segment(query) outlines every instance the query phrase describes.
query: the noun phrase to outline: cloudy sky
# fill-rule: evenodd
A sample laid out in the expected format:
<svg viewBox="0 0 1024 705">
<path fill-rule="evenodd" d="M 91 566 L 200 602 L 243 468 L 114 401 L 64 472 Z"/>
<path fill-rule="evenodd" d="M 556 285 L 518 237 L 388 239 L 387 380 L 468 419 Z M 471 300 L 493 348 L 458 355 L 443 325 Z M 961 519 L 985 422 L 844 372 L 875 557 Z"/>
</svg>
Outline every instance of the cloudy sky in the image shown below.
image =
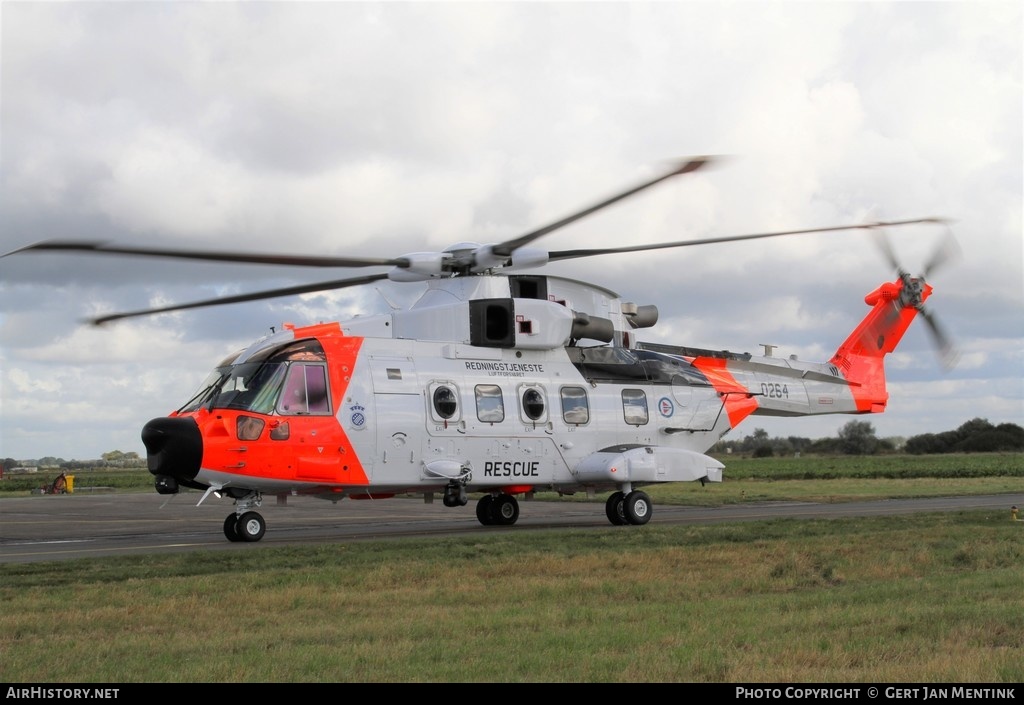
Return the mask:
<svg viewBox="0 0 1024 705">
<path fill-rule="evenodd" d="M 890 408 L 869 418 L 880 438 L 950 430 L 975 417 L 1024 425 L 1024 277 L 1022 273 L 1022 14 L 1017 2 L 522 2 L 90 3 L 6 2 L 0 5 L 0 254 L 45 239 L 102 240 L 121 245 L 386 257 L 468 241 L 495 243 L 545 225 L 693 155 L 725 155 L 713 169 L 674 179 L 534 243 L 553 250 L 667 241 L 931 216 L 949 217 L 962 255 L 933 273 L 929 309 L 956 339 L 962 357 L 955 370 L 944 372 L 923 325 L 914 325 L 889 365 Z M 411 304 L 422 285 L 386 285 L 133 319 L 98 328 L 81 323 L 89 316 L 368 273 L 21 252 L 0 261 L 0 457 L 87 459 L 115 449 L 142 453 L 141 425 L 180 406 L 219 359 L 286 322 L 301 324 L 387 310 L 388 300 Z M 549 265 L 548 273 L 593 281 L 662 313 L 644 340 L 758 353 L 763 342 L 807 360 L 827 360 L 867 310 L 862 297 L 895 273 L 868 233 L 856 231 L 577 260 Z M 780 420 L 751 418 L 728 436 L 739 439 L 761 427 L 773 436 L 826 437 L 855 416 Z M 887 233 L 903 266 L 917 273 L 946 234 L 942 227 L 911 226 Z"/>
</svg>

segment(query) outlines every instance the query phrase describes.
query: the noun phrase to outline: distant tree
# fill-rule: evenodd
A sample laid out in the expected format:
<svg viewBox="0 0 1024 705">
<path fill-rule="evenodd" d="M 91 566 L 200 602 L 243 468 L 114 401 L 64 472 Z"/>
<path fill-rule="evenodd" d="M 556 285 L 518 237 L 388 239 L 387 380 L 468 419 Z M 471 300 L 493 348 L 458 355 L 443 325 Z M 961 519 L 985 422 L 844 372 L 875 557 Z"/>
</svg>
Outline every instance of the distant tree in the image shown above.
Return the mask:
<svg viewBox="0 0 1024 705">
<path fill-rule="evenodd" d="M 767 432 L 761 428 L 756 428 L 752 435 L 745 437 L 743 444 L 743 451 L 751 453 L 755 457 L 768 457 L 772 455 L 771 440 Z"/>
<path fill-rule="evenodd" d="M 813 442 L 811 439 L 802 437 L 790 436 L 786 439 L 792 452 L 805 452 L 812 446 Z"/>
<path fill-rule="evenodd" d="M 897 446 L 891 438 L 887 438 L 883 439 L 878 439 L 877 444 L 876 453 L 892 453 L 897 451 Z"/>
<path fill-rule="evenodd" d="M 854 455 L 869 455 L 877 452 L 879 444 L 873 425 L 865 421 L 850 421 L 839 430 L 839 442 L 843 453 Z"/>
<path fill-rule="evenodd" d="M 1013 434 L 999 431 L 994 429 L 970 436 L 957 444 L 956 451 L 965 453 L 978 452 L 999 452 L 1016 451 L 1024 449 L 1024 444 L 1019 438 L 1015 438 Z"/>
<path fill-rule="evenodd" d="M 907 441 L 904 448 L 907 453 L 918 455 L 947 452 L 946 445 L 942 443 L 937 435 L 932 433 L 928 433 L 910 437 Z"/>
<path fill-rule="evenodd" d="M 1007 423 L 996 426 L 995 431 L 1008 434 L 1010 436 L 1015 439 L 1017 449 L 1024 449 L 1024 428 L 1016 424 Z"/>
<path fill-rule="evenodd" d="M 965 440 L 969 437 L 994 430 L 994 426 L 986 419 L 982 418 L 975 418 L 966 422 L 956 429 L 956 435 L 960 441 Z"/>
<path fill-rule="evenodd" d="M 753 445 L 759 445 L 769 440 L 769 434 L 762 428 L 755 428 L 752 434 L 745 439 Z"/>
<path fill-rule="evenodd" d="M 947 431 L 935 434 L 924 434 L 907 439 L 905 451 L 913 454 L 966 452 L 1003 452 L 1024 450 L 1024 428 L 1016 424 L 1006 423 L 994 426 L 984 418 L 975 418 L 963 424 L 954 431 Z"/>
<path fill-rule="evenodd" d="M 795 436 L 770 438 L 765 430 L 759 428 L 740 440 L 719 440 L 709 452 L 718 454 L 742 453 L 757 457 L 786 456 L 794 453 L 825 454 L 868 454 L 905 452 L 911 454 L 947 453 L 956 452 L 1007 452 L 1024 451 L 1024 427 L 1010 422 L 994 426 L 984 418 L 975 418 L 963 424 L 956 430 L 924 434 L 907 438 L 896 436 L 878 440 L 872 424 L 858 420 L 852 421 L 841 428 L 837 437 L 812 440 Z M 125 454 L 126 458 L 134 454 Z"/>
<path fill-rule="evenodd" d="M 895 451 L 902 451 L 906 444 L 906 438 L 899 436 L 892 436 L 881 439 L 880 443 L 884 444 L 888 450 Z"/>
<path fill-rule="evenodd" d="M 20 463 L 16 460 L 12 458 L 4 458 L 2 462 L 2 467 L 5 472 L 20 466 Z"/>
</svg>

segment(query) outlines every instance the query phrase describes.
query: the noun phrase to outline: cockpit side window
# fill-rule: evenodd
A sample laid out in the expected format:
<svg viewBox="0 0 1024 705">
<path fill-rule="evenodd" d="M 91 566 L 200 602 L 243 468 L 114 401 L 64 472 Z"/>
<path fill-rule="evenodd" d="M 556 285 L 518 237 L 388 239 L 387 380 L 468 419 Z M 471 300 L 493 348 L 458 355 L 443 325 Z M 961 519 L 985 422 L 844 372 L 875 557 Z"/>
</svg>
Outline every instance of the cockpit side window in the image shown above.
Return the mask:
<svg viewBox="0 0 1024 705">
<path fill-rule="evenodd" d="M 235 364 L 237 356 L 224 361 L 206 381 L 206 390 L 192 399 L 181 411 L 193 411 L 205 406 L 248 411 L 261 414 L 278 413 L 284 415 L 332 413 L 325 354 L 319 342 L 314 339 L 304 339 L 261 350 Z"/>
<path fill-rule="evenodd" d="M 284 415 L 315 414 L 330 413 L 325 367 L 319 364 L 292 363 L 289 368 L 283 390 L 277 405 L 278 412 Z"/>
</svg>

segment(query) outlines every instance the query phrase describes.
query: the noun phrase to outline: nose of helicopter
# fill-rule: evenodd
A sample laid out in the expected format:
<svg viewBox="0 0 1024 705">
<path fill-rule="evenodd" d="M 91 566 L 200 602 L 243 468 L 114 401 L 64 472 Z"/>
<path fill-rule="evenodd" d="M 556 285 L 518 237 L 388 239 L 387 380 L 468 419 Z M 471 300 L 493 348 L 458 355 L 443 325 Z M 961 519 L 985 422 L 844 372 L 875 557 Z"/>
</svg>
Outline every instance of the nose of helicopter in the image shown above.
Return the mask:
<svg viewBox="0 0 1024 705">
<path fill-rule="evenodd" d="M 159 493 L 177 493 L 177 483 L 195 487 L 193 482 L 201 467 L 203 446 L 201 434 L 195 421 L 188 417 L 161 417 L 149 421 L 143 428 L 141 436 L 147 451 L 147 463 L 150 473 L 156 476 L 156 486 Z"/>
</svg>

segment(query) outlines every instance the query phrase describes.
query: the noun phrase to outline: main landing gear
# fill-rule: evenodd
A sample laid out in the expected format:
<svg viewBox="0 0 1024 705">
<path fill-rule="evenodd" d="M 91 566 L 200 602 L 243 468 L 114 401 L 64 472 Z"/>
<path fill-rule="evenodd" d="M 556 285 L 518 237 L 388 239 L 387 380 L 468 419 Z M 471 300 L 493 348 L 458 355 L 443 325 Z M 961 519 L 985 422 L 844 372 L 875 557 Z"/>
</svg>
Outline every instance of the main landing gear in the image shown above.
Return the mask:
<svg viewBox="0 0 1024 705">
<path fill-rule="evenodd" d="M 627 492 L 615 491 L 608 499 L 606 503 L 606 514 L 610 522 L 614 525 L 643 525 L 649 522 L 653 513 L 653 506 L 648 495 L 640 490 Z"/>
<path fill-rule="evenodd" d="M 616 491 L 607 500 L 605 509 L 609 521 L 614 525 L 643 525 L 649 522 L 653 514 L 653 505 L 647 493 L 636 491 Z M 476 513 L 478 521 L 485 526 L 506 526 L 514 524 L 519 518 L 519 504 L 515 497 L 504 493 L 498 494 L 486 494 L 477 502 Z"/>
</svg>

